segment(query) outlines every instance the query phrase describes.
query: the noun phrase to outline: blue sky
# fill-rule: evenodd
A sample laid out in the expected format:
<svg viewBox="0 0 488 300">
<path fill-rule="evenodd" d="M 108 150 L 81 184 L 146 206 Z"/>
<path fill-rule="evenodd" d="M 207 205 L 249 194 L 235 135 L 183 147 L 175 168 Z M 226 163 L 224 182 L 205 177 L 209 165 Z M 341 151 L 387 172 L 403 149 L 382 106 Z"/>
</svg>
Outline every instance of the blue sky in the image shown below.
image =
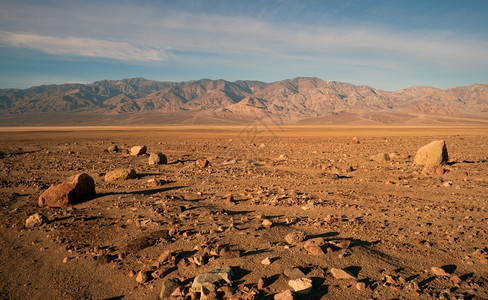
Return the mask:
<svg viewBox="0 0 488 300">
<path fill-rule="evenodd" d="M 426 85 L 442 88 L 488 82 L 488 1 L 392 1 L 361 0 L 354 1 L 300 0 L 239 1 L 227 0 L 133 1 L 100 1 L 0 0 L 0 88 L 26 88 L 34 85 L 73 82 L 87 83 L 99 80 L 138 77 L 167 81 L 183 81 L 204 78 L 234 80 L 259 80 L 269 82 L 297 77 L 312 76 L 333 81 L 342 81 L 387 90 L 395 90 L 417 85 Z"/>
</svg>

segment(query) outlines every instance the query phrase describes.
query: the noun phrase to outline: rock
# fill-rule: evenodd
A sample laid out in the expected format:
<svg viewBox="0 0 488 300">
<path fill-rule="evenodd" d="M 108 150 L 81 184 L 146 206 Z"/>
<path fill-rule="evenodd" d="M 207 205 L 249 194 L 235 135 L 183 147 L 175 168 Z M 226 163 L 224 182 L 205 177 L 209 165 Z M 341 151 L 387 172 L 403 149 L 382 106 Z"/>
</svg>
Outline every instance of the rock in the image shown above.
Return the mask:
<svg viewBox="0 0 488 300">
<path fill-rule="evenodd" d="M 292 267 L 294 268 L 288 268 L 284 270 L 283 274 L 289 278 L 290 279 L 296 279 L 305 277 L 305 275 L 301 270 L 301 269 L 297 267 Z"/>
<path fill-rule="evenodd" d="M 226 196 L 225 203 L 226 206 L 235 205 L 234 198 L 232 195 L 229 195 L 227 198 Z"/>
<path fill-rule="evenodd" d="M 289 233 L 285 236 L 285 240 L 288 244 L 293 245 L 295 245 L 301 242 L 305 239 L 306 236 L 305 233 L 304 233 L 300 231 L 294 231 Z"/>
<path fill-rule="evenodd" d="M 436 174 L 439 175 L 443 175 L 445 172 L 445 170 L 443 166 L 438 166 L 435 170 Z"/>
<path fill-rule="evenodd" d="M 421 174 L 427 176 L 427 175 L 431 175 L 435 173 L 433 172 L 436 172 L 435 168 L 431 167 L 425 167 L 421 170 Z"/>
<path fill-rule="evenodd" d="M 149 166 L 150 165 L 154 165 L 167 164 L 167 156 L 159 152 L 156 153 L 151 153 L 148 159 Z"/>
<path fill-rule="evenodd" d="M 443 268 L 437 267 L 431 267 L 431 269 L 432 273 L 436 275 L 437 276 L 450 276 L 450 274 L 446 272 Z"/>
<path fill-rule="evenodd" d="M 339 248 L 344 249 L 348 249 L 351 244 L 352 243 L 348 240 L 344 240 L 336 244 Z"/>
<path fill-rule="evenodd" d="M 107 151 L 111 153 L 116 152 L 120 151 L 119 150 L 119 149 L 117 145 L 111 145 L 111 146 L 107 148 Z"/>
<path fill-rule="evenodd" d="M 35 213 L 27 218 L 25 222 L 25 227 L 30 228 L 36 227 L 40 226 L 48 221 L 47 217 L 39 213 Z"/>
<path fill-rule="evenodd" d="M 261 264 L 264 265 L 270 265 L 271 263 L 271 259 L 270 261 L 269 257 L 267 257 L 261 261 Z"/>
<path fill-rule="evenodd" d="M 62 183 L 58 185 L 52 185 L 39 196 L 39 206 L 60 207 L 67 207 L 83 201 L 90 197 L 96 195 L 95 188 L 95 183 L 92 177 L 85 173 L 74 175 L 68 178 Z"/>
<path fill-rule="evenodd" d="M 268 229 L 272 226 L 273 223 L 269 220 L 268 219 L 264 219 L 262 222 L 262 226 L 265 228 L 269 228 Z"/>
<path fill-rule="evenodd" d="M 257 288 L 258 290 L 262 290 L 264 288 L 265 284 L 265 282 L 263 278 L 259 278 L 257 284 Z"/>
<path fill-rule="evenodd" d="M 170 278 L 172 279 L 167 279 L 163 281 L 161 290 L 160 294 L 159 299 L 169 299 L 171 295 L 180 285 L 180 281 L 176 278 Z"/>
<path fill-rule="evenodd" d="M 318 237 L 316 238 L 308 239 L 305 244 L 314 244 L 320 247 L 324 245 L 325 245 L 325 239 L 322 237 Z"/>
<path fill-rule="evenodd" d="M 286 290 L 282 292 L 277 294 L 274 296 L 274 300 L 293 300 L 294 298 L 292 293 L 291 290 Z"/>
<path fill-rule="evenodd" d="M 139 283 L 143 283 L 148 282 L 151 278 L 150 272 L 146 270 L 142 270 L 137 274 L 136 279 L 136 281 Z"/>
<path fill-rule="evenodd" d="M 170 250 L 165 250 L 159 257 L 157 260 L 158 263 L 163 263 L 170 260 L 170 259 L 172 255 Z"/>
<path fill-rule="evenodd" d="M 281 154 L 277 159 L 278 161 L 282 161 L 290 159 L 284 154 Z"/>
<path fill-rule="evenodd" d="M 451 277 L 450 280 L 453 284 L 461 284 L 462 282 L 462 280 L 456 275 L 455 275 Z"/>
<path fill-rule="evenodd" d="M 147 147 L 145 146 L 133 146 L 130 150 L 130 155 L 136 156 L 145 154 L 147 150 Z"/>
<path fill-rule="evenodd" d="M 223 280 L 231 285 L 231 279 L 233 275 L 232 269 L 229 267 L 223 267 L 221 268 L 215 268 L 210 270 L 195 277 L 191 289 L 195 292 L 201 292 L 203 284 L 208 283 L 214 283 Z"/>
<path fill-rule="evenodd" d="M 350 142 L 351 145 L 360 144 L 360 142 L 358 138 L 357 137 L 353 137 Z"/>
<path fill-rule="evenodd" d="M 105 180 L 106 182 L 110 182 L 124 180 L 132 178 L 134 178 L 137 176 L 136 172 L 132 169 L 118 169 L 113 171 L 107 172 L 105 176 Z"/>
<path fill-rule="evenodd" d="M 299 294 L 307 294 L 311 292 L 312 288 L 312 280 L 309 278 L 304 278 L 294 279 L 289 281 L 288 284 L 291 287 Z"/>
<path fill-rule="evenodd" d="M 217 295 L 217 288 L 214 284 L 209 282 L 204 282 L 201 288 L 201 296 L 200 300 L 215 299 L 216 299 Z"/>
<path fill-rule="evenodd" d="M 314 255 L 323 255 L 324 253 L 320 246 L 315 243 L 312 241 L 308 241 L 304 244 L 304 248 L 309 254 Z"/>
<path fill-rule="evenodd" d="M 331 268 L 330 273 L 337 279 L 356 279 L 356 276 L 355 276 L 348 271 L 343 269 Z"/>
<path fill-rule="evenodd" d="M 229 249 L 225 247 L 220 250 L 219 255 L 222 259 L 229 259 L 236 258 L 240 257 L 240 251 L 238 250 L 229 250 Z"/>
<path fill-rule="evenodd" d="M 438 140 L 430 143 L 420 148 L 417 152 L 414 158 L 414 164 L 419 165 L 435 167 L 440 166 L 448 161 L 448 153 L 446 145 L 444 140 Z"/>
<path fill-rule="evenodd" d="M 372 160 L 376 162 L 385 162 L 390 160 L 390 157 L 388 153 L 378 153 L 378 154 L 371 156 L 370 155 L 370 160 Z"/>
<path fill-rule="evenodd" d="M 195 164 L 198 168 L 202 169 L 207 167 L 211 165 L 209 161 L 206 159 L 199 159 L 197 160 L 196 160 Z"/>
</svg>

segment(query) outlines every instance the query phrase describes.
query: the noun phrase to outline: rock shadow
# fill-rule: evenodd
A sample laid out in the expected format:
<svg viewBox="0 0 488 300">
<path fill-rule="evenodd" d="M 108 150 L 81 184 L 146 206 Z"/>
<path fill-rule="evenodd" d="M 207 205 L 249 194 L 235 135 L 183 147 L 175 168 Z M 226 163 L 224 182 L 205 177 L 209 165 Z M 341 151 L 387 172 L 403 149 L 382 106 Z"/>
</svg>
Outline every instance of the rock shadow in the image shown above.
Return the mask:
<svg viewBox="0 0 488 300">
<path fill-rule="evenodd" d="M 142 195 L 147 196 L 155 194 L 172 190 L 176 190 L 188 187 L 186 186 L 174 186 L 170 187 L 167 187 L 150 189 L 133 191 L 125 192 L 114 192 L 98 193 L 93 197 L 87 200 L 83 201 L 84 202 L 111 195 Z"/>
</svg>

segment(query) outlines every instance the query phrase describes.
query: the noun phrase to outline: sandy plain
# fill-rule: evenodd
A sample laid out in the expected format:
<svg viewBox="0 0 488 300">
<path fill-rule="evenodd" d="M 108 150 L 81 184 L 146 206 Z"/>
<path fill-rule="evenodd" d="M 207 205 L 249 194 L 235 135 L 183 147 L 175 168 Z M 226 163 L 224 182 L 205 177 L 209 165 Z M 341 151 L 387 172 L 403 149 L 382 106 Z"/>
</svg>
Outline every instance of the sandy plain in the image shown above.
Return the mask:
<svg viewBox="0 0 488 300">
<path fill-rule="evenodd" d="M 307 295 L 294 294 L 297 299 L 488 299 L 488 127 L 480 126 L 409 127 L 273 126 L 251 123 L 246 126 L 86 127 L 0 127 L 1 174 L 0 205 L 0 299 L 157 299 L 164 279 L 175 278 L 181 280 L 180 299 L 191 299 L 190 287 L 195 276 L 215 267 L 231 266 L 234 274 L 231 284 L 220 283 L 217 298 L 254 299 L 272 299 L 276 294 L 291 288 L 289 268 L 299 268 L 304 277 L 312 279 L 313 289 Z M 78 173 L 89 173 L 96 182 L 97 197 L 69 208 L 38 207 L 37 200 L 44 189 Z M 442 175 L 421 173 L 424 167 L 413 165 L 413 156 L 421 146 L 438 139 L 446 140 L 449 160 Z M 126 150 L 135 145 L 146 145 L 149 152 L 161 152 L 168 157 L 168 165 L 148 165 L 148 156 L 130 156 Z M 114 182 L 104 182 L 104 173 L 119 168 L 133 168 L 138 174 L 137 178 Z M 40 227 L 28 228 L 24 226 L 27 216 L 37 212 L 44 214 L 49 221 Z M 305 233 L 305 240 L 296 244 L 286 243 L 285 236 L 293 231 Z M 346 270 L 355 278 L 339 279 L 330 274 L 333 268 Z M 389 153 L 393 159 L 383 162 L 372 161 L 368 157 L 378 153 Z M 322 253 L 311 253 L 304 245 L 310 240 L 319 242 Z M 142 270 L 149 270 L 153 275 L 147 282 L 137 283 L 136 276 Z M 172 254 L 169 260 L 155 266 L 158 257 L 168 249 Z M 144 247 L 127 247 L 143 239 L 152 241 Z M 116 154 L 103 151 L 113 143 L 121 149 Z M 353 136 L 359 137 L 360 144 L 349 144 Z M 436 274 L 432 267 L 441 268 L 445 274 Z M 211 165 L 204 167 L 199 163 L 207 159 Z M 263 226 L 264 219 L 272 222 L 271 227 Z M 261 263 L 268 257 L 270 265 Z M 155 186 L 151 179 L 161 180 Z M 258 289 L 259 279 L 265 284 Z"/>
</svg>

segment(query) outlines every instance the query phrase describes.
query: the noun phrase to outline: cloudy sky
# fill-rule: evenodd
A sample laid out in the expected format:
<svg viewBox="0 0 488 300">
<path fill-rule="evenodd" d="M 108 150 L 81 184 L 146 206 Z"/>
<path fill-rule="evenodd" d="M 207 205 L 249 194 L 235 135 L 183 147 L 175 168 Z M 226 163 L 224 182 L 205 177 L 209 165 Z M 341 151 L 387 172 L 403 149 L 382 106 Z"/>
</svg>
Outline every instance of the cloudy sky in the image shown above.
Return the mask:
<svg viewBox="0 0 488 300">
<path fill-rule="evenodd" d="M 118 79 L 136 77 L 168 81 L 183 81 L 204 78 L 233 80 L 248 79 L 270 82 L 297 77 L 312 76 L 327 80 L 342 81 L 388 90 L 395 90 L 416 85 L 428 85 L 442 88 L 488 82 L 488 1 L 482 0 L 449 1 L 359 0 L 344 1 L 314 0 L 213 0 L 143 1 L 108 0 L 102 1 L 0 0 L 0 88 L 26 88 L 34 85 L 73 82 L 87 83 L 104 79 Z"/>
</svg>

